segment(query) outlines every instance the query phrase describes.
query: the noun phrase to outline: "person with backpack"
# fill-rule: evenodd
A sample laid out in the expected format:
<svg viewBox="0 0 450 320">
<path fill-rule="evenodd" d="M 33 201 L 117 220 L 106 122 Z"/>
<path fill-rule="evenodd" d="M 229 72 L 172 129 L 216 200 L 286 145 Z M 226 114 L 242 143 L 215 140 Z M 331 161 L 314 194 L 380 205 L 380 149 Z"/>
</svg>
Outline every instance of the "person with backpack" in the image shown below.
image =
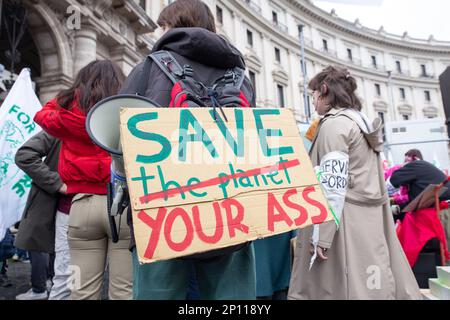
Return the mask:
<svg viewBox="0 0 450 320">
<path fill-rule="evenodd" d="M 383 141 L 381 135 L 382 124 L 380 119 L 370 122 L 364 114 L 360 112 L 362 105 L 356 94 L 357 86 L 355 78 L 345 69 L 329 66 L 313 78 L 308 86 L 313 92 L 313 101 L 318 114 L 323 117 L 318 125 L 309 154 L 334 217 L 333 221 L 301 229 L 297 240 L 288 298 L 292 300 L 388 300 L 421 299 L 419 288 L 396 234 L 386 189 L 380 153 L 383 149 Z"/>
<path fill-rule="evenodd" d="M 86 115 L 96 103 L 110 96 L 116 95 L 123 83 L 125 77 L 121 69 L 110 60 L 97 60 L 90 63 L 79 71 L 72 86 L 60 92 L 55 99 L 48 102 L 36 115 L 34 119 L 45 131 L 61 141 L 58 172 L 63 182 L 62 196 L 58 204 L 58 211 L 65 215 L 64 224 L 68 229 L 68 242 L 70 250 L 71 284 L 71 300 L 100 300 L 105 270 L 109 266 L 109 299 L 114 300 L 131 300 L 132 288 L 131 270 L 132 266 L 131 255 L 128 248 L 130 238 L 129 229 L 125 227 L 121 229 L 118 243 L 113 243 L 110 231 L 107 210 L 107 185 L 111 178 L 111 155 L 93 143 L 86 130 Z"/>
<path fill-rule="evenodd" d="M 132 71 L 120 93 L 125 94 L 137 94 L 147 97 L 163 107 L 212 107 L 220 116 L 222 107 L 255 107 L 255 95 L 250 80 L 244 76 L 245 64 L 241 53 L 227 41 L 217 34 L 213 15 L 206 4 L 198 0 L 178 0 L 165 7 L 161 13 L 157 22 L 163 29 L 165 33 L 153 47 L 152 54 L 148 57 Z M 133 299 L 159 299 L 164 300 L 175 299 L 182 300 L 186 299 L 190 277 L 194 268 L 198 284 L 200 298 L 216 300 L 227 299 L 256 299 L 254 244 L 245 244 L 203 255 L 157 262 L 145 265 L 139 265 L 133 237 L 131 248 L 133 252 Z M 129 227 L 133 230 L 131 213 L 128 217 Z"/>
</svg>

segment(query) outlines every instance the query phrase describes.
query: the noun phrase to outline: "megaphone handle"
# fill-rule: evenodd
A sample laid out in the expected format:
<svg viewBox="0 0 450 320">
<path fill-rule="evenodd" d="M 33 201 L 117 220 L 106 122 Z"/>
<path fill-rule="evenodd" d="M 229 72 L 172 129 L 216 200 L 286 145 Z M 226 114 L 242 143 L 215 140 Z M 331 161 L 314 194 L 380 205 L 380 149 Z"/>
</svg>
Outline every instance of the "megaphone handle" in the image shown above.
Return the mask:
<svg viewBox="0 0 450 320">
<path fill-rule="evenodd" d="M 117 243 L 119 241 L 119 237 L 116 224 L 115 219 L 116 218 L 111 215 L 112 199 L 112 184 L 108 182 L 107 187 L 107 211 L 111 234 L 112 241 L 113 243 Z"/>
<path fill-rule="evenodd" d="M 117 243 L 119 240 L 119 235 L 117 231 L 117 225 L 116 227 L 115 217 L 110 215 L 107 217 L 109 218 L 111 233 L 112 242 L 115 243 Z"/>
<path fill-rule="evenodd" d="M 111 183 L 108 183 L 107 186 L 107 213 L 109 217 L 111 213 L 112 201 L 112 189 L 113 187 Z"/>
</svg>

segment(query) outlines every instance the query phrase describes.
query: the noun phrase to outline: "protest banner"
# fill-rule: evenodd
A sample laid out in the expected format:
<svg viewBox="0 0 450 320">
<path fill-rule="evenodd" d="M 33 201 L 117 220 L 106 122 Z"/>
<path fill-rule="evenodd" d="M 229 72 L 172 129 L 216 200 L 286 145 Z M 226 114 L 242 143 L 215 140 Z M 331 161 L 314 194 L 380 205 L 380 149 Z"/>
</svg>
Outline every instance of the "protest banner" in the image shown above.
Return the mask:
<svg viewBox="0 0 450 320">
<path fill-rule="evenodd" d="M 11 90 L 0 108 L 0 219 L 0 240 L 4 238 L 6 230 L 21 219 L 31 185 L 31 179 L 15 165 L 14 157 L 17 151 L 26 141 L 41 130 L 33 121 L 34 116 L 42 107 L 33 89 L 29 69 L 23 69 L 20 74 Z"/>
<path fill-rule="evenodd" d="M 138 256 L 141 263 L 148 263 L 180 257 L 230 246 L 325 222 L 333 219 L 299 133 L 292 111 L 285 109 L 224 109 L 224 115 L 207 108 L 170 109 L 166 108 L 132 109 L 123 108 L 120 117 L 121 141 L 133 215 L 134 230 Z"/>
</svg>

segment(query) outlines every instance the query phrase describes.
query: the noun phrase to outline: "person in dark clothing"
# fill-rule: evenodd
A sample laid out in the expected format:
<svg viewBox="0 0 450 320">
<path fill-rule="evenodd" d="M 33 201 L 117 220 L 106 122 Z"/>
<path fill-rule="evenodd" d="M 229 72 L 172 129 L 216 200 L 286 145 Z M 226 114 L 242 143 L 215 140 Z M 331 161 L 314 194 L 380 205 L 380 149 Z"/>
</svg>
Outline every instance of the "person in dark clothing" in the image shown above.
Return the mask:
<svg viewBox="0 0 450 320">
<path fill-rule="evenodd" d="M 256 280 L 254 250 L 252 244 L 245 246 L 238 250 L 210 260 L 186 260 L 178 259 L 157 262 L 145 265 L 139 265 L 134 243 L 132 243 L 134 276 L 133 285 L 133 299 L 186 299 L 190 277 L 195 269 L 201 299 L 256 299 Z M 164 29 L 165 33 L 154 46 L 152 52 L 163 50 L 169 51 L 181 66 L 188 65 L 194 70 L 194 79 L 208 86 L 212 85 L 216 80 L 224 75 L 228 69 L 238 67 L 245 70 L 245 63 L 241 53 L 225 39 L 216 34 L 214 18 L 208 6 L 199 0 L 178 0 L 166 7 L 161 13 L 157 23 Z M 173 84 L 164 72 L 151 60 L 147 59 L 136 67 L 131 73 L 125 83 L 120 93 L 125 94 L 140 94 L 141 85 L 145 80 L 148 84 L 141 94 L 157 103 L 163 107 L 168 107 L 170 103 Z M 255 97 L 254 90 L 249 79 L 245 77 L 242 90 L 251 106 L 255 108 Z M 132 218 L 129 214 L 128 222 L 132 230 Z M 151 63 L 150 69 L 145 69 L 146 63 Z M 148 74 L 144 74 L 144 69 L 150 70 Z"/>
<path fill-rule="evenodd" d="M 14 241 L 14 237 L 8 228 L 4 238 L 0 242 L 0 287 L 8 287 L 12 285 L 10 280 L 8 278 L 7 274 L 8 266 L 8 262 L 7 260 L 11 258 L 14 254 L 14 247 L 13 243 Z"/>
<path fill-rule="evenodd" d="M 397 188 L 401 186 L 408 186 L 408 191 L 409 201 L 412 201 L 431 184 L 439 184 L 444 182 L 444 185 L 448 190 L 443 193 L 440 198 L 441 201 L 448 200 L 450 199 L 450 183 L 447 179 L 446 175 L 432 164 L 423 160 L 422 155 L 419 150 L 413 149 L 405 153 L 405 165 L 393 173 L 390 179 L 392 185 Z"/>
<path fill-rule="evenodd" d="M 431 184 L 439 185 L 442 182 L 447 189 L 440 197 L 440 201 L 450 200 L 450 183 L 446 175 L 432 164 L 423 160 L 423 157 L 420 151 L 416 149 L 411 149 L 405 155 L 405 165 L 393 173 L 390 179 L 391 183 L 394 187 L 405 186 L 408 188 L 409 203 L 412 201 Z M 435 237 L 431 238 L 424 244 L 420 251 L 412 269 L 420 288 L 429 288 L 429 279 L 437 277 L 436 271 L 436 267 L 440 265 L 441 258 L 440 243 L 437 233 Z M 402 221 L 401 232 L 399 237 L 406 252 L 412 253 L 411 247 L 417 244 L 416 239 L 418 233 L 421 233 L 429 227 L 430 222 L 424 224 L 416 222 L 413 229 L 415 230 L 412 242 L 405 234 L 401 234 L 403 230 L 408 230 L 405 226 L 404 219 L 407 214 L 410 218 L 407 223 L 414 221 L 418 218 L 409 214 L 411 213 L 402 213 L 397 217 Z M 439 228 L 433 227 L 431 232 L 435 232 Z M 422 215 L 427 214 L 420 211 L 416 211 Z M 424 231 L 429 234 L 431 231 Z M 437 214 L 433 213 L 434 217 Z M 431 206 L 433 208 L 434 202 Z"/>
<path fill-rule="evenodd" d="M 16 153 L 15 160 L 17 166 L 30 176 L 33 181 L 32 186 L 18 231 L 14 246 L 29 251 L 31 263 L 31 289 L 27 292 L 17 296 L 16 300 L 47 300 L 47 292 L 50 288 L 51 277 L 54 273 L 52 269 L 51 256 L 55 251 L 55 230 L 56 212 L 59 195 L 58 195 L 63 183 L 57 171 L 60 143 L 57 139 L 42 131 L 26 142 Z"/>
<path fill-rule="evenodd" d="M 33 181 L 16 238 L 15 243 L 17 247 L 31 251 L 45 252 L 51 254 L 55 252 L 55 216 L 58 200 L 58 192 L 63 185 L 63 183 L 57 171 L 60 146 L 60 142 L 52 136 L 44 132 L 40 132 L 28 140 L 16 153 L 15 160 L 16 165 L 27 174 L 28 174 Z"/>
<path fill-rule="evenodd" d="M 224 39 L 218 35 L 203 28 L 195 28 L 174 28 L 168 31 L 162 37 L 154 46 L 152 52 L 163 50 L 169 51 L 182 66 L 186 64 L 190 65 L 195 72 L 194 77 L 200 75 L 201 79 L 196 79 L 206 84 L 210 84 L 219 77 L 223 76 L 227 69 L 235 67 L 246 68 L 244 60 L 241 54 L 237 49 Z M 148 76 L 143 75 L 145 60 L 135 67 L 127 79 L 120 93 L 123 94 L 137 94 L 143 77 L 148 77 L 148 85 L 145 91 L 144 96 L 165 107 L 169 106 L 171 99 L 171 92 L 173 85 L 164 72 L 151 61 L 152 65 Z M 250 104 L 255 107 L 255 93 L 250 81 L 246 76 L 243 86 L 243 90 L 246 96 L 250 96 Z"/>
</svg>

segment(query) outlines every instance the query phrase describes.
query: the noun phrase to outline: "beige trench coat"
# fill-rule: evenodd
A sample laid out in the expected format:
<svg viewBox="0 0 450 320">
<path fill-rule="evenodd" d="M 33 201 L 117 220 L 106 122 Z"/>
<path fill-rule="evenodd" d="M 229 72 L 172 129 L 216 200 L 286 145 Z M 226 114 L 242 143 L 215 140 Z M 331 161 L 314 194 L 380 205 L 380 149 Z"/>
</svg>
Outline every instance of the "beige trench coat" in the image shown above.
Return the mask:
<svg viewBox="0 0 450 320">
<path fill-rule="evenodd" d="M 339 231 L 334 221 L 325 223 L 319 227 L 319 246 L 329 249 L 327 253 L 328 261 L 321 261 L 318 257 L 309 271 L 312 227 L 301 229 L 297 240 L 288 299 L 421 299 L 420 290 L 397 237 L 384 183 L 379 155 L 383 144 L 380 138 L 381 122 L 374 123 L 375 131 L 370 134 L 364 134 L 359 125 L 349 117 L 345 116 L 346 112 L 342 110 L 332 109 L 321 122 L 311 148 L 310 155 L 314 166 L 319 166 L 322 157 L 332 151 L 340 151 L 349 154 L 348 186 Z"/>
</svg>

